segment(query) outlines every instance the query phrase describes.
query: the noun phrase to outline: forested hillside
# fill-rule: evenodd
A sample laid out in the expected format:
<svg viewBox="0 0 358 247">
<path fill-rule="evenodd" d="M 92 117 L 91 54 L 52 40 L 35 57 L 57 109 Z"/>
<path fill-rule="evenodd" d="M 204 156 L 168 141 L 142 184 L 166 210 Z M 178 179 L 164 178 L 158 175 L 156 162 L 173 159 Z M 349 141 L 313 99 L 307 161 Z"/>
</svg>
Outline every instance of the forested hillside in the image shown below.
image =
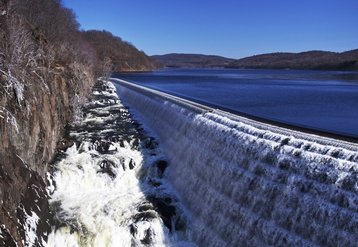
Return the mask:
<svg viewBox="0 0 358 247">
<path fill-rule="evenodd" d="M 244 58 L 238 60 L 231 63 L 226 67 L 233 68 L 256 68 L 279 69 L 315 69 L 338 70 L 358 70 L 358 50 L 353 50 L 349 51 L 340 53 L 323 51 L 312 51 L 297 53 L 274 53 L 258 55 Z"/>
<path fill-rule="evenodd" d="M 151 57 L 159 64 L 165 67 L 180 68 L 212 68 L 223 67 L 227 66 L 232 62 L 236 60 L 219 56 L 210 55 L 194 54 L 185 54 L 171 53 L 173 54 L 155 55 Z"/>
<path fill-rule="evenodd" d="M 165 67 L 180 68 L 235 68 L 272 69 L 309 69 L 332 70 L 358 70 L 358 49 L 340 53 L 324 51 L 310 51 L 298 53 L 279 52 L 275 53 L 263 54 L 247 57 L 238 60 L 217 56 L 197 54 L 168 54 L 151 56 L 156 62 Z"/>
<path fill-rule="evenodd" d="M 130 45 L 115 43 L 111 46 L 112 42 L 121 39 L 113 37 L 109 32 L 97 32 L 101 38 L 94 43 L 91 35 L 96 33 L 95 31 L 84 33 L 80 31 L 74 13 L 63 6 L 60 0 L 0 0 L 0 164 L 0 246 L 41 246 L 48 230 L 49 207 L 45 190 L 46 174 L 49 162 L 53 159 L 56 149 L 66 146 L 61 140 L 66 125 L 73 120 L 77 121 L 81 119 L 80 108 L 86 100 L 88 94 L 97 77 L 109 72 L 112 59 L 115 70 L 131 68 L 132 70 L 150 68 L 150 61 L 145 60 L 146 55 Z M 101 46 L 106 46 L 108 53 L 102 53 Z"/>
<path fill-rule="evenodd" d="M 151 70 L 154 68 L 152 60 L 143 52 L 138 50 L 131 44 L 122 40 L 122 39 L 113 35 L 109 32 L 105 31 L 90 30 L 90 31 L 83 32 L 83 36 L 95 50 L 98 56 L 101 61 L 105 61 L 112 64 L 112 70 L 116 72 L 123 71 L 146 71 Z"/>
</svg>

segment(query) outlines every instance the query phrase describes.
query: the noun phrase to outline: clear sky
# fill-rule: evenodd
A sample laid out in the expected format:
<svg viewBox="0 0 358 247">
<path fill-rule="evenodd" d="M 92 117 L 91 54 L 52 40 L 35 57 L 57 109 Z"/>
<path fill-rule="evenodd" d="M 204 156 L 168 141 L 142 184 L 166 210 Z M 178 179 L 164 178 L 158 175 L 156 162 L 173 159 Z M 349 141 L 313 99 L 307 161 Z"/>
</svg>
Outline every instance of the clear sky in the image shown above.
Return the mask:
<svg viewBox="0 0 358 247">
<path fill-rule="evenodd" d="M 139 49 L 144 51 L 149 55 L 172 53 L 196 53 L 220 55 L 235 58 L 264 53 L 281 51 L 296 52 L 311 50 L 345 51 L 358 48 L 358 0 L 198 0 L 63 0 L 64 5 L 74 10 L 83 30 L 93 29 L 107 30 L 133 44 Z"/>
</svg>

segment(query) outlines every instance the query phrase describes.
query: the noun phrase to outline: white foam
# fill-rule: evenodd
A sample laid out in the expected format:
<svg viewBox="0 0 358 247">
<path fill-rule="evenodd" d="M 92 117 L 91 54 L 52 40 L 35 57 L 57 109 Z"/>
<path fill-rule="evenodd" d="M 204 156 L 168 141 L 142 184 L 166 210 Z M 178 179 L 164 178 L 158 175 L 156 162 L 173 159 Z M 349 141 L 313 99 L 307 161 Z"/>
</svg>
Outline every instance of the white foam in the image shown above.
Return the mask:
<svg viewBox="0 0 358 247">
<path fill-rule="evenodd" d="M 25 219 L 25 223 L 24 227 L 25 231 L 25 246 L 30 247 L 35 245 L 37 238 L 36 229 L 37 231 L 37 226 L 39 219 L 39 218 L 36 213 L 32 211 L 30 215 L 27 214 L 25 210 L 24 211 Z"/>
<path fill-rule="evenodd" d="M 60 228 L 51 232 L 49 236 L 47 246 L 133 246 L 145 246 L 142 241 L 149 229 L 151 232 L 153 246 L 189 246 L 185 234 L 175 234 L 169 232 L 158 215 L 154 219 L 145 221 L 135 221 L 133 217 L 138 211 L 138 206 L 145 201 L 147 193 L 162 194 L 171 193 L 168 189 L 160 187 L 158 191 L 146 184 L 145 179 L 152 174 L 154 160 L 162 157 L 160 150 L 156 150 L 157 156 L 152 156 L 151 151 L 143 149 L 139 151 L 131 148 L 130 144 L 124 140 L 122 147 L 119 143 L 111 143 L 109 148 L 110 154 L 101 154 L 94 149 L 94 144 L 89 141 L 83 141 L 78 149 L 74 145 L 66 150 L 66 157 L 56 164 L 56 171 L 53 175 L 53 184 L 51 181 L 48 191 L 52 193 L 50 201 L 54 206 L 57 202 L 60 206 L 58 216 L 62 222 L 67 222 L 69 226 Z M 105 159 L 114 165 L 110 167 L 113 177 L 102 169 L 100 165 Z M 102 108 L 102 111 L 120 107 L 120 104 Z M 112 97 L 116 89 L 108 84 L 112 91 L 107 95 Z M 71 135 L 77 136 L 90 133 L 85 132 L 81 133 L 72 132 Z M 104 120 L 96 117 L 95 124 L 101 124 Z M 133 235 L 130 230 L 131 225 L 138 231 Z M 87 121 L 94 121 L 93 116 L 89 115 Z M 135 164 L 134 168 L 130 169 L 130 163 Z M 52 190 L 55 182 L 56 189 Z M 104 129 L 101 133 L 108 131 Z M 108 120 L 111 116 L 104 119 Z"/>
<path fill-rule="evenodd" d="M 198 110 L 193 106 L 186 107 L 189 102 L 176 101 L 160 93 L 140 88 L 133 90 L 135 86 L 124 83 L 119 88 L 119 93 L 123 102 L 129 106 L 133 114 L 148 126 L 158 136 L 171 165 L 166 171 L 171 183 L 180 195 L 185 205 L 191 212 L 193 220 L 193 237 L 201 246 L 234 246 L 241 242 L 244 246 L 281 245 L 305 246 L 328 245 L 356 246 L 357 241 L 356 228 L 358 204 L 358 187 L 356 173 L 358 169 L 358 150 L 356 145 L 341 145 L 341 141 L 331 140 L 303 133 L 298 135 L 259 123 L 252 124 L 248 121 L 229 118 L 217 111 L 208 112 L 204 109 Z"/>
</svg>

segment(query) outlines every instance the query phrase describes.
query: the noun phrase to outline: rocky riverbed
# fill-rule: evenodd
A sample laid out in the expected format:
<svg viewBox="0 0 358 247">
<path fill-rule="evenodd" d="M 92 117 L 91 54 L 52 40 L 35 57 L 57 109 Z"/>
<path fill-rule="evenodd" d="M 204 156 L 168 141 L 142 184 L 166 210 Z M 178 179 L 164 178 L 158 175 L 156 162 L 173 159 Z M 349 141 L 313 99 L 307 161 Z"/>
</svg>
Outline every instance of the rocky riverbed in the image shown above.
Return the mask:
<svg viewBox="0 0 358 247">
<path fill-rule="evenodd" d="M 166 169 L 169 165 L 156 139 L 148 135 L 142 126 L 132 118 L 129 112 L 121 103 L 117 95 L 114 85 L 110 82 L 98 81 L 93 90 L 91 102 L 84 107 L 83 121 L 70 127 L 48 175 L 49 180 L 50 206 L 54 216 L 52 229 L 46 245 L 51 246 L 187 246 L 193 245 L 190 241 L 190 229 L 187 218 L 173 190 L 165 176 Z"/>
</svg>

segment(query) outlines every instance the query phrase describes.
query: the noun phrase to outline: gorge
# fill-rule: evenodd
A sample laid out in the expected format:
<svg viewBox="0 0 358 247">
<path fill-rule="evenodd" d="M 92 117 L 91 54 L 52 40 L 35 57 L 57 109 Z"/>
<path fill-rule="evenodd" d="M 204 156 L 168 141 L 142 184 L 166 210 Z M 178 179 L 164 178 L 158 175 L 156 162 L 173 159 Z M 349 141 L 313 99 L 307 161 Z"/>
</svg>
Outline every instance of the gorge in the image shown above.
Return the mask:
<svg viewBox="0 0 358 247">
<path fill-rule="evenodd" d="M 107 31 L 82 30 L 72 10 L 65 7 L 61 0 L 0 0 L 0 246 L 12 247 L 35 246 L 191 246 L 356 246 L 358 239 L 358 142 L 336 139 L 255 120 L 170 95 L 116 78 L 110 78 L 112 71 L 146 71 L 158 68 L 158 64 L 133 45 Z M 237 61 L 216 56 L 186 56 L 173 64 L 169 55 L 170 66 L 227 66 L 232 63 L 235 68 L 268 68 L 285 68 L 290 61 L 299 61 L 300 67 L 291 62 L 292 68 L 337 69 L 357 69 L 357 49 L 347 53 L 328 54 L 320 52 L 292 54 L 270 54 Z M 312 64 L 305 65 L 311 53 L 319 58 Z M 321 61 L 336 60 L 321 67 Z"/>
</svg>

